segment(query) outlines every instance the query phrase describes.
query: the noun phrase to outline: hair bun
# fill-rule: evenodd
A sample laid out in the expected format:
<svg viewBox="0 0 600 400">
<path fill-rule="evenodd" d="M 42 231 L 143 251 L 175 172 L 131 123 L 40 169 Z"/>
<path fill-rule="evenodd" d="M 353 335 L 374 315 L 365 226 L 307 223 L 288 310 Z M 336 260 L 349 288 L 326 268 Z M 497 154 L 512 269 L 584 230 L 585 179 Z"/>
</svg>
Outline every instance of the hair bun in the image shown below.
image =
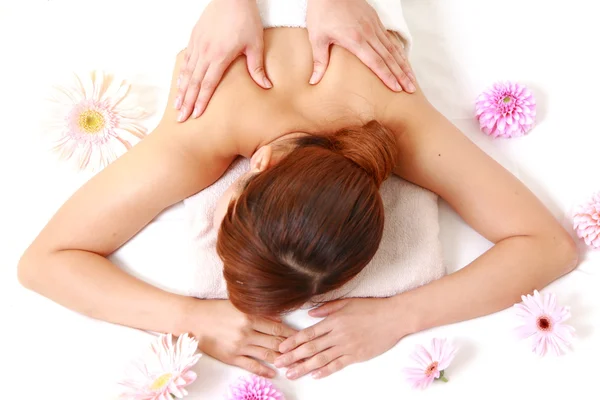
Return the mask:
<svg viewBox="0 0 600 400">
<path fill-rule="evenodd" d="M 332 138 L 333 146 L 332 150 L 346 157 L 352 161 L 365 171 L 374 180 L 377 187 L 390 175 L 393 169 L 397 165 L 398 159 L 397 143 L 395 135 L 377 121 L 373 120 L 361 127 L 351 128 L 345 128 L 337 132 Z"/>
</svg>

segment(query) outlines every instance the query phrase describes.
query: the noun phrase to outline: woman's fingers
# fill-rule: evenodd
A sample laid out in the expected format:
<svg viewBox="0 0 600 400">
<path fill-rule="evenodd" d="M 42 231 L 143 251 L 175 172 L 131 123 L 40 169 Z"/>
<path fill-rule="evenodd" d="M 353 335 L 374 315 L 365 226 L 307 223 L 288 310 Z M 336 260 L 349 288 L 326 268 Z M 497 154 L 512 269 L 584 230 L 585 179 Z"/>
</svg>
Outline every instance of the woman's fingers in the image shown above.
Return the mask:
<svg viewBox="0 0 600 400">
<path fill-rule="evenodd" d="M 334 347 L 319 353 L 302 363 L 301 363 L 293 368 L 289 368 L 285 376 L 289 379 L 296 379 L 326 366 L 339 359 L 341 355 L 338 347 Z M 344 367 L 341 365 L 340 369 Z"/>
<path fill-rule="evenodd" d="M 252 327 L 255 331 L 259 332 L 276 337 L 282 337 L 287 338 L 296 334 L 298 332 L 283 323 L 277 322 L 264 318 L 254 318 L 252 323 Z"/>
<path fill-rule="evenodd" d="M 318 354 L 331 347 L 331 342 L 326 335 L 304 344 L 289 352 L 278 357 L 275 361 L 275 366 L 279 368 L 288 366 L 303 359 L 308 359 Z"/>
<path fill-rule="evenodd" d="M 235 358 L 232 364 L 250 372 L 256 375 L 262 376 L 268 378 L 275 378 L 275 371 L 267 367 L 256 360 L 246 356 L 240 356 Z"/>
<path fill-rule="evenodd" d="M 320 306 L 309 311 L 309 315 L 313 317 L 319 318 L 323 318 L 336 312 L 343 308 L 349 303 L 350 299 L 344 299 L 342 300 L 337 300 L 328 302 Z"/>
<path fill-rule="evenodd" d="M 270 349 L 279 353 L 279 347 L 282 342 L 285 341 L 285 338 L 281 337 L 274 336 L 258 332 L 255 332 L 251 337 L 249 341 L 252 345 L 254 345 Z"/>
<path fill-rule="evenodd" d="M 281 353 L 285 353 L 303 344 L 311 341 L 330 332 L 331 330 L 329 321 L 326 319 L 312 326 L 307 328 L 288 338 L 280 345 L 279 350 Z"/>
<path fill-rule="evenodd" d="M 351 356 L 342 356 L 338 358 L 331 361 L 327 365 L 312 372 L 311 375 L 314 379 L 318 379 L 326 377 L 332 374 L 341 370 L 352 363 Z"/>
<path fill-rule="evenodd" d="M 255 359 L 263 361 L 270 364 L 274 364 L 275 360 L 280 356 L 280 353 L 271 349 L 259 346 L 250 345 L 245 348 L 243 352 L 243 355 L 255 358 Z"/>
</svg>

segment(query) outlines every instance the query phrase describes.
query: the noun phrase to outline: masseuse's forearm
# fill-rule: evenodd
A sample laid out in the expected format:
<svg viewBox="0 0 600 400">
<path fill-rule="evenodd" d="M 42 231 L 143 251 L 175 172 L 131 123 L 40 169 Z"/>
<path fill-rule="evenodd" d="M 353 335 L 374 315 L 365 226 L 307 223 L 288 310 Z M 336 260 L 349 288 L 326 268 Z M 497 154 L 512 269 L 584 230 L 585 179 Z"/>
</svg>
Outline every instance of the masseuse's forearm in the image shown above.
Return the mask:
<svg viewBox="0 0 600 400">
<path fill-rule="evenodd" d="M 143 282 L 127 274 L 102 256 L 90 252 L 75 250 L 64 250 L 45 255 L 25 255 L 19 264 L 19 279 L 24 286 L 37 292 L 68 308 L 93 318 L 141 329 L 178 334 L 183 333 L 182 328 L 188 304 L 195 299 L 168 293 Z"/>
<path fill-rule="evenodd" d="M 499 242 L 492 248 L 466 267 L 448 276 L 416 289 L 396 296 L 391 300 L 398 302 L 399 309 L 407 311 L 403 322 L 409 324 L 400 329 L 410 333 L 474 318 L 502 310 L 519 301 L 521 295 L 530 293 L 535 289 L 541 289 L 554 280 L 573 269 L 577 262 L 577 254 L 571 240 L 562 234 L 543 237 L 529 236 L 510 237 Z"/>
</svg>

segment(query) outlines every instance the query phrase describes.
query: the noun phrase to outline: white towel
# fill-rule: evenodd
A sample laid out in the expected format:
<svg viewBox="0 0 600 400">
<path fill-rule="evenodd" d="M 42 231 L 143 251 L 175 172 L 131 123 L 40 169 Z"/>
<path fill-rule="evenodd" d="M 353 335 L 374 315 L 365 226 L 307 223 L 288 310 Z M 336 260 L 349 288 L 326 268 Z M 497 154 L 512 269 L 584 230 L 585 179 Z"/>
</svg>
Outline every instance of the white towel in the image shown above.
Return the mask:
<svg viewBox="0 0 600 400">
<path fill-rule="evenodd" d="M 306 27 L 306 20 L 307 0 L 257 0 L 258 5 L 264 28 L 277 27 Z M 408 55 L 412 43 L 412 39 L 405 20 L 400 0 L 367 0 L 376 11 L 383 25 L 389 30 L 397 32 L 404 43 L 405 51 Z"/>
<path fill-rule="evenodd" d="M 382 242 L 374 258 L 360 274 L 342 288 L 313 300 L 322 301 L 344 297 L 387 297 L 419 286 L 444 276 L 445 270 L 442 260 L 441 246 L 438 237 L 439 230 L 437 196 L 431 192 L 394 176 L 383 183 L 381 191 L 385 209 L 385 223 Z M 227 298 L 226 284 L 222 275 L 223 265 L 216 252 L 217 228 L 213 226 L 213 216 L 216 203 L 227 188 L 241 175 L 249 169 L 248 159 L 239 158 L 230 168 L 223 177 L 211 186 L 183 201 L 190 222 L 192 258 L 194 262 L 188 265 L 194 270 L 182 275 L 187 278 L 177 285 L 177 291 L 200 298 Z"/>
</svg>

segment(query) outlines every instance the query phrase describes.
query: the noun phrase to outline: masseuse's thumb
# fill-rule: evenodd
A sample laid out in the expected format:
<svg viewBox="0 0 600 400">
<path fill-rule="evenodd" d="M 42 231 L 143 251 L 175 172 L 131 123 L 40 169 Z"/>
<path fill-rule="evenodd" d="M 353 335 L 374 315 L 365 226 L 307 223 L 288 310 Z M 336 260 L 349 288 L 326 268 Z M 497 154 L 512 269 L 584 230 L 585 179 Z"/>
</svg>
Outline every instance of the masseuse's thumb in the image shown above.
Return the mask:
<svg viewBox="0 0 600 400">
<path fill-rule="evenodd" d="M 318 38 L 312 39 L 311 37 L 311 41 L 313 53 L 313 65 L 314 63 L 313 73 L 309 81 L 310 85 L 318 84 L 323 77 L 327 68 L 329 60 L 329 50 L 330 42 L 325 38 Z"/>
<path fill-rule="evenodd" d="M 264 63 L 264 44 L 262 40 L 258 40 L 253 46 L 249 46 L 246 50 L 247 63 L 248 71 L 252 78 L 257 84 L 265 89 L 270 89 L 272 86 L 272 84 L 267 77 L 265 72 Z"/>
</svg>

